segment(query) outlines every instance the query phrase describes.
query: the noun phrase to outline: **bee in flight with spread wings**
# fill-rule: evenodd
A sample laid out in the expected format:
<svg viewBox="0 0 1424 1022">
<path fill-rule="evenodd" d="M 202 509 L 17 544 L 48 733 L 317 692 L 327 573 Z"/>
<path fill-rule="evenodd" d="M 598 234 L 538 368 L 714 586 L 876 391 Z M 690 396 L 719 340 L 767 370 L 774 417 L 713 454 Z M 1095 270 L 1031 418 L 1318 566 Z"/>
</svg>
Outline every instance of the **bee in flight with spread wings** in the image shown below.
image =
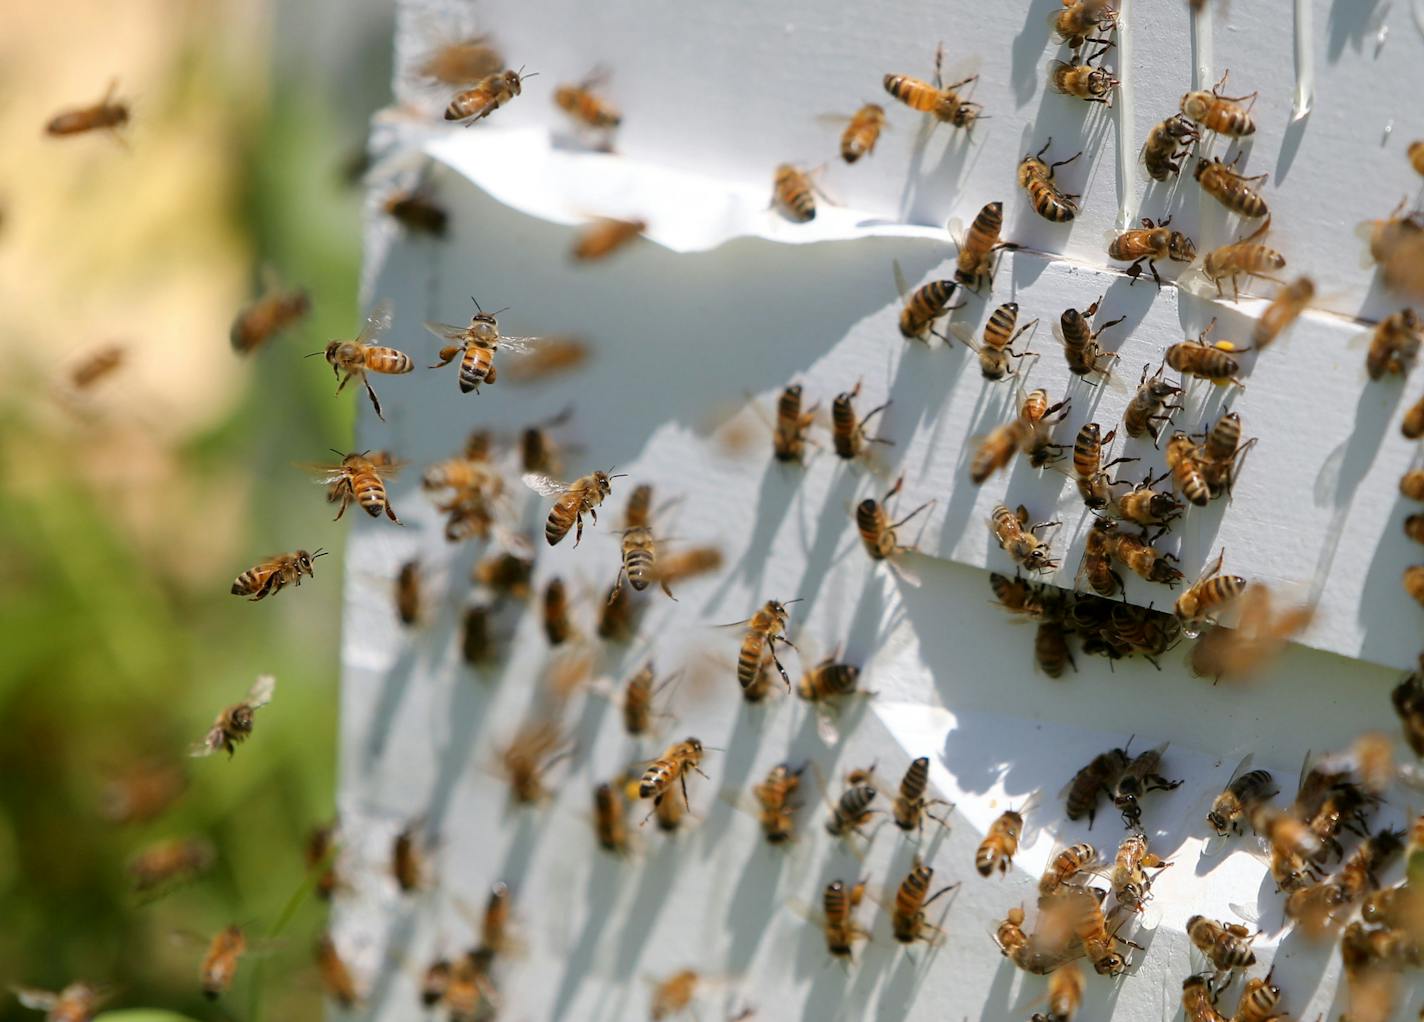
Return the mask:
<svg viewBox="0 0 1424 1022">
<path fill-rule="evenodd" d="M 472 295 L 477 311 L 466 327 L 436 322 L 425 321 L 426 329 L 448 343 L 439 352 L 439 362 L 429 368 L 442 368 L 460 356 L 459 386 L 462 393 L 478 392 L 481 383 L 493 385 L 496 381 L 495 353 L 502 346 L 508 350 L 526 352 L 542 338 L 500 336 L 496 317 L 508 309 L 486 314 Z"/>
<path fill-rule="evenodd" d="M 338 393 L 353 379 L 359 379 L 364 385 L 378 418 L 384 419 L 380 402 L 367 377 L 370 372 L 394 375 L 405 374 L 413 370 L 414 364 L 408 355 L 396 349 L 372 343 L 389 330 L 392 322 L 392 307 L 389 300 L 382 300 L 372 311 L 358 336 L 352 340 L 331 340 L 323 351 L 309 355 L 323 354 L 339 378 Z"/>
</svg>

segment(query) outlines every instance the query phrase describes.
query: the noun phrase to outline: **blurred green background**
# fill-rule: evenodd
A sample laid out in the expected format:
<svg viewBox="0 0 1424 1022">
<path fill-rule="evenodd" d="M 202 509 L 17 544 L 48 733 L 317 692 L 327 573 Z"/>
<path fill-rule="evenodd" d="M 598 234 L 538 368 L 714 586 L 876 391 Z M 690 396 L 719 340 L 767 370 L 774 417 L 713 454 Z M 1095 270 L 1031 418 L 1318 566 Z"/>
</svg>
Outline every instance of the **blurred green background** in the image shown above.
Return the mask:
<svg viewBox="0 0 1424 1022">
<path fill-rule="evenodd" d="M 0 176 L 0 481 L 6 496 L 0 548 L 0 984 L 57 989 L 78 978 L 114 987 L 113 1008 L 161 1007 L 195 1018 L 319 1018 L 321 992 L 310 960 L 326 906 L 308 898 L 260 971 L 247 962 L 230 996 L 215 1004 L 202 999 L 197 972 L 202 950 L 174 938 L 175 930 L 207 935 L 233 921 L 265 934 L 306 877 L 301 851 L 308 830 L 332 817 L 338 704 L 337 663 L 344 526 L 294 462 L 320 460 L 349 442 L 356 388 L 336 399 L 328 366 L 300 356 L 355 328 L 362 196 L 341 174 L 389 89 L 390 12 L 383 3 L 301 3 L 48 0 L 7 6 L 0 48 L 0 132 L 7 150 Z M 233 354 L 226 332 L 264 265 L 313 294 L 313 316 L 249 359 Z M 193 835 L 210 839 L 218 856 L 208 876 L 147 904 L 132 894 L 125 863 L 153 840 Z M 105 785 L 147 762 L 184 771 L 188 786 L 169 810 L 148 822 L 112 823 L 99 811 Z M 334 550 L 302 588 L 254 605 L 227 593 L 234 575 L 270 552 L 321 546 Z M 278 677 L 276 696 L 234 758 L 189 759 L 188 748 L 265 671 Z M 61 139 L 43 137 L 41 127 L 60 108 L 96 101 L 113 78 L 134 117 L 121 143 L 104 133 Z M 79 405 L 58 399 L 61 378 L 84 353 L 112 341 L 126 347 L 126 363 Z M 5 994 L 0 1019 L 39 1018 Z"/>
</svg>

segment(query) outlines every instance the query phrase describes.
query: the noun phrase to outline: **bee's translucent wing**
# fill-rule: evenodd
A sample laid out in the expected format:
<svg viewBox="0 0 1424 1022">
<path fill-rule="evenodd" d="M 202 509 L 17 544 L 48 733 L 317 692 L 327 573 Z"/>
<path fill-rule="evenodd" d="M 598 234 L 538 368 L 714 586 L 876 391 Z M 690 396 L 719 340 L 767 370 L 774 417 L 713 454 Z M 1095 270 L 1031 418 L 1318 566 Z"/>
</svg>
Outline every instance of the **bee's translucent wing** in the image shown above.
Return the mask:
<svg viewBox="0 0 1424 1022">
<path fill-rule="evenodd" d="M 894 278 L 898 291 L 903 302 L 908 300 L 908 296 L 909 290 L 901 267 L 898 260 L 893 260 L 892 263 Z"/>
<path fill-rule="evenodd" d="M 568 490 L 568 484 L 554 479 L 541 473 L 525 473 L 522 477 L 523 483 L 530 489 L 544 497 L 558 497 Z"/>
<path fill-rule="evenodd" d="M 190 751 L 190 757 L 201 758 L 211 755 L 223 747 L 223 731 L 221 726 L 216 725 L 208 731 L 201 741 L 193 744 Z"/>
<path fill-rule="evenodd" d="M 298 467 L 313 475 L 313 482 L 321 485 L 329 485 L 342 479 L 346 475 L 343 466 L 311 462 L 296 463 Z"/>
<path fill-rule="evenodd" d="M 514 337 L 501 335 L 498 344 L 500 348 L 513 352 L 526 353 L 532 350 L 533 346 L 546 339 L 539 337 Z"/>
<path fill-rule="evenodd" d="M 266 674 L 259 676 L 255 681 L 248 695 L 247 704 L 254 709 L 264 706 L 270 702 L 275 690 L 276 680 L 274 675 Z"/>
<path fill-rule="evenodd" d="M 466 341 L 468 332 L 467 328 L 449 324 L 432 321 L 424 321 L 423 325 L 427 331 L 444 340 L 460 343 Z"/>
<path fill-rule="evenodd" d="M 825 744 L 833 746 L 839 743 L 841 736 L 838 720 L 838 712 L 823 703 L 817 703 L 816 724 L 818 735 Z"/>
<path fill-rule="evenodd" d="M 368 343 L 390 329 L 392 323 L 393 311 L 392 302 L 388 299 L 382 299 L 370 313 L 357 339 L 358 343 Z"/>
<path fill-rule="evenodd" d="M 52 1010 L 59 1002 L 58 995 L 49 991 L 15 986 L 11 988 L 22 1005 L 28 1008 L 47 1011 Z"/>
</svg>

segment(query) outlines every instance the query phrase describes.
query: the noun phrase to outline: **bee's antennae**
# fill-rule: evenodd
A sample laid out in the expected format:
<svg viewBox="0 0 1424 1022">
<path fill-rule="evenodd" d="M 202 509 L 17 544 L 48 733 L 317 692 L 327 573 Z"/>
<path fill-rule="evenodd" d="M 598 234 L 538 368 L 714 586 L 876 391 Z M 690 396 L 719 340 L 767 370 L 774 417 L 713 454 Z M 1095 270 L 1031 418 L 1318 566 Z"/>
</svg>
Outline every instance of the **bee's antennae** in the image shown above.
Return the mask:
<svg viewBox="0 0 1424 1022">
<path fill-rule="evenodd" d="M 783 602 L 782 606 L 788 606 L 799 602 L 803 602 L 805 598 L 803 597 L 799 597 L 794 599 Z"/>
<path fill-rule="evenodd" d="M 490 315 L 497 316 L 502 314 L 508 311 L 513 307 L 503 307 Z"/>
<path fill-rule="evenodd" d="M 476 305 L 477 309 L 480 313 L 483 313 L 483 310 L 478 301 L 474 296 L 470 296 L 473 303 Z"/>
<path fill-rule="evenodd" d="M 328 450 L 335 454 L 339 457 L 345 457 L 344 453 L 334 448 L 328 448 Z"/>
<path fill-rule="evenodd" d="M 304 356 L 304 358 L 317 356 L 324 354 L 324 350 L 310 353 Z"/>
</svg>

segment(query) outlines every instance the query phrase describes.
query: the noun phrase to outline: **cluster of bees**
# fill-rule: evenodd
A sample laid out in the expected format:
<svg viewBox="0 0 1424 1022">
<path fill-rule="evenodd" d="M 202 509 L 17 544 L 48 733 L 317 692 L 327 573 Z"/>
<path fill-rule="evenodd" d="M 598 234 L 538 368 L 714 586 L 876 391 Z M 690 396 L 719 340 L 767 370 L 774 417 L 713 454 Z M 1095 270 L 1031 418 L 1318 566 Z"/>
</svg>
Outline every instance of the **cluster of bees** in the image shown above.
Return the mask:
<svg viewBox="0 0 1424 1022">
<path fill-rule="evenodd" d="M 1185 580 L 1174 555 L 1155 546 L 1188 511 L 1229 495 L 1254 440 L 1230 410 L 1197 435 L 1170 427 L 1190 380 L 1241 388 L 1241 354 L 1271 345 L 1315 299 L 1312 280 L 1277 281 L 1286 257 L 1263 243 L 1271 213 L 1258 184 L 1204 145 L 1253 135 L 1250 96 L 1225 96 L 1226 75 L 1213 89 L 1192 91 L 1149 135 L 1141 159 L 1154 181 L 1169 180 L 1198 147 L 1193 176 L 1207 195 L 1257 228 L 1198 259 L 1196 244 L 1164 219 L 1118 233 L 1106 250 L 1135 284 L 1145 270 L 1161 288 L 1157 261 L 1185 263 L 1221 297 L 1251 276 L 1282 284 L 1245 345 L 1209 337 L 1215 324 L 1165 350 L 1159 366 L 1143 365 L 1120 428 L 1163 449 L 1165 468 L 1134 481 L 1108 471 L 1139 459 L 1110 455 L 1119 425 L 1084 424 L 1072 441 L 1071 472 L 1092 522 L 1074 589 L 994 573 L 990 582 L 999 604 L 1036 623 L 1035 662 L 1052 679 L 1076 666 L 1069 643 L 1112 660 L 1139 655 L 1154 663 L 1186 636 L 1197 639 L 1189 663 L 1200 676 L 1242 678 L 1256 673 L 1311 621 L 1312 608 L 1273 609 L 1269 589 L 1223 571 L 1225 552 L 1177 596 L 1170 612 L 1126 604 L 1121 569 L 1173 589 Z M 1346 752 L 1307 763 L 1292 805 L 1276 809 L 1272 775 L 1242 762 L 1204 820 L 1223 843 L 1249 827 L 1260 839 L 1290 920 L 1311 937 L 1339 936 L 1354 1021 L 1385 1017 L 1404 969 L 1424 965 L 1424 903 L 1407 883 L 1381 889 L 1377 875 L 1401 853 L 1424 854 L 1424 816 L 1406 832 L 1368 827 L 1395 772 L 1388 739 L 1367 734 Z M 1130 830 L 1109 861 L 1087 842 L 1056 849 L 1042 878 L 1032 926 L 1022 905 L 1010 909 L 993 936 L 1014 966 L 1049 979 L 1041 1022 L 1071 1022 L 1085 995 L 1084 958 L 1100 976 L 1119 977 L 1130 967 L 1131 935 L 1168 860 L 1151 851 L 1142 820 L 1146 796 L 1182 785 L 1164 774 L 1165 745 L 1134 755 L 1112 748 L 1076 772 L 1062 793 L 1067 820 L 1093 819 L 1106 796 Z M 465 608 L 460 645 L 465 660 L 477 668 L 499 660 L 496 611 L 533 599 L 536 539 L 520 533 L 511 477 L 552 503 L 542 522 L 545 544 L 579 543 L 621 476 L 609 468 L 565 482 L 555 433 L 569 413 L 527 428 L 507 458 L 490 430 L 475 430 L 460 453 L 426 468 L 420 484 L 443 516 L 448 541 L 494 543 L 473 569 L 479 600 Z M 939 332 L 959 290 L 991 288 L 1002 240 L 1003 203 L 983 206 L 958 242 L 954 276 L 908 291 L 898 270 L 901 336 L 912 342 L 955 338 L 975 351 L 985 381 L 1016 379 L 1018 414 L 985 437 L 969 460 L 970 481 L 979 486 L 1022 453 L 1037 470 L 1066 461 L 1069 444 L 1052 439 L 1070 404 L 1023 383 L 1039 354 L 1013 346 L 1035 327 L 1011 301 L 994 308 L 979 339 L 957 324 Z M 580 338 L 506 336 L 479 303 L 468 324 L 425 323 L 441 344 L 432 370 L 454 365 L 462 394 L 579 368 L 589 352 Z M 594 629 L 599 640 L 628 643 L 638 632 L 635 596 L 719 569 L 717 547 L 665 550 L 653 523 L 652 486 L 634 486 L 622 517 L 620 563 Z M 744 621 L 734 672 L 745 701 L 761 703 L 781 684 L 829 718 L 847 697 L 864 696 L 858 667 L 834 654 L 805 668 L 795 684 L 780 658 L 795 600 L 769 600 Z M 688 784 L 709 750 L 692 735 L 592 790 L 594 840 L 620 858 L 634 849 L 628 803 L 643 802 L 660 830 L 676 831 L 690 811 Z M 1186 932 L 1207 967 L 1184 982 L 1181 1003 L 1190 1022 L 1271 1022 L 1284 996 L 1269 974 L 1246 980 L 1232 1016 L 1216 1006 L 1223 988 L 1256 963 L 1249 926 L 1193 915 Z M 419 1000 L 457 1022 L 493 1019 L 500 1006 L 494 966 L 514 952 L 512 890 L 496 882 L 478 922 L 478 943 L 423 970 Z M 839 797 L 827 800 L 826 833 L 853 843 L 883 810 L 907 836 L 947 822 L 953 806 L 930 793 L 928 756 L 913 759 L 897 787 L 888 790 L 871 768 L 849 771 Z M 444 119 L 470 126 L 510 103 L 536 73 L 509 69 L 488 36 L 437 48 L 415 69 L 423 81 L 451 92 Z M 1064 0 L 1053 27 L 1071 57 L 1048 66 L 1053 92 L 1109 107 L 1120 81 L 1107 65 L 1119 12 L 1109 0 Z M 417 360 L 382 340 L 393 324 L 390 302 L 379 302 L 355 338 L 332 340 L 321 352 L 342 389 L 359 381 L 379 419 L 385 418 L 370 376 L 412 374 Z M 339 520 L 351 505 L 398 525 L 387 487 L 404 463 L 386 451 L 360 451 L 312 468 Z M 536 806 L 555 792 L 547 773 L 573 750 L 552 711 L 523 727 L 499 754 L 514 802 Z M 1371 254 L 1392 291 L 1424 292 L 1424 214 L 1401 209 L 1367 226 Z M 967 133 L 985 113 L 968 95 L 978 75 L 945 84 L 941 46 L 932 84 L 900 73 L 884 76 L 885 92 L 912 110 Z M 1062 311 L 1053 330 L 1071 374 L 1095 384 L 1111 380 L 1117 359 L 1100 340 L 1122 317 L 1097 323 L 1102 299 Z M 917 856 L 886 908 L 898 944 L 941 943 L 944 932 L 928 908 L 959 884 L 935 885 L 935 869 Z M 251 355 L 309 314 L 310 296 L 272 280 L 231 325 L 233 350 Z M 543 631 L 551 647 L 565 648 L 553 682 L 560 698 L 589 683 L 592 670 L 563 580 L 554 577 L 541 592 Z M 216 851 L 200 839 L 170 839 L 143 851 L 129 867 L 136 890 L 156 895 L 211 869 Z M 829 882 L 816 909 L 803 910 L 823 930 L 828 955 L 849 964 L 871 930 L 857 915 L 868 891 L 865 880 Z M 780 763 L 753 787 L 748 805 L 770 845 L 793 842 L 806 764 Z M 901 477 L 881 497 L 861 500 L 852 516 L 868 557 L 905 572 L 898 529 L 931 505 L 897 514 Z M 998 546 L 1030 576 L 1057 570 L 1047 523 L 1000 504 L 988 522 Z M 1083 154 L 1048 162 L 1052 139 L 1020 161 L 1016 177 L 1036 215 L 1058 224 L 1077 217 L 1081 196 L 1062 190 L 1055 173 Z M 1365 365 L 1372 378 L 1408 373 L 1422 340 L 1419 318 L 1406 307 L 1374 328 Z M 115 783 L 106 802 L 114 818 L 149 818 L 183 790 L 172 771 L 150 766 Z M 239 574 L 230 591 L 258 602 L 312 576 L 320 548 L 273 555 Z M 596 92 L 606 72 L 554 89 L 554 101 L 590 139 L 606 147 L 622 115 Z M 796 383 L 781 392 L 771 433 L 774 459 L 803 463 L 817 411 Z M 662 677 L 645 662 L 616 691 L 625 732 L 638 739 L 654 734 L 658 695 L 677 677 Z M 194 754 L 229 753 L 252 733 L 254 712 L 272 699 L 275 681 L 261 677 L 244 701 L 224 709 Z M 1008 873 L 1037 796 L 995 819 L 973 859 L 982 878 Z M 830 405 L 832 448 L 846 462 L 871 456 L 870 421 L 890 404 L 857 414 L 858 383 Z M 213 999 L 229 988 L 239 960 L 262 943 L 230 925 L 206 942 L 200 983 Z M 391 192 L 381 207 L 408 230 L 442 237 L 449 217 L 424 186 Z M 68 1022 L 92 1018 L 107 991 L 78 982 L 57 993 L 22 989 L 20 1000 Z M 404 894 L 428 886 L 422 820 L 394 836 L 389 871 Z M 59 114 L 46 129 L 53 135 L 122 128 L 129 114 L 112 85 L 99 104 Z M 814 174 L 785 163 L 774 171 L 773 203 L 793 222 L 815 218 Z M 336 866 L 340 845 L 335 824 L 313 831 L 304 853 L 319 895 L 329 899 L 347 887 Z M 600 260 L 641 236 L 646 221 L 597 220 L 574 243 L 575 260 Z M 685 969 L 656 984 L 650 1017 L 661 1020 L 687 1011 L 712 979 Z M 361 1003 L 360 985 L 333 941 L 321 936 L 315 956 L 329 996 L 346 1008 Z M 848 119 L 839 152 L 848 165 L 872 155 L 888 115 L 870 103 Z M 1424 661 L 1392 695 L 1411 748 L 1424 756 Z M 393 603 L 404 626 L 422 622 L 427 599 L 418 560 L 400 566 Z M 123 364 L 122 349 L 103 349 L 71 371 L 72 387 L 85 390 Z M 1424 436 L 1424 400 L 1405 415 L 1405 437 Z M 1407 569 L 1405 587 L 1424 604 L 1424 565 Z M 1424 469 L 1400 482 L 1404 495 L 1424 502 Z M 1410 515 L 1405 532 L 1424 542 L 1424 515 Z M 1424 175 L 1424 141 L 1409 147 L 1410 162 Z M 1217 620 L 1231 606 L 1240 611 L 1233 629 Z"/>
</svg>

